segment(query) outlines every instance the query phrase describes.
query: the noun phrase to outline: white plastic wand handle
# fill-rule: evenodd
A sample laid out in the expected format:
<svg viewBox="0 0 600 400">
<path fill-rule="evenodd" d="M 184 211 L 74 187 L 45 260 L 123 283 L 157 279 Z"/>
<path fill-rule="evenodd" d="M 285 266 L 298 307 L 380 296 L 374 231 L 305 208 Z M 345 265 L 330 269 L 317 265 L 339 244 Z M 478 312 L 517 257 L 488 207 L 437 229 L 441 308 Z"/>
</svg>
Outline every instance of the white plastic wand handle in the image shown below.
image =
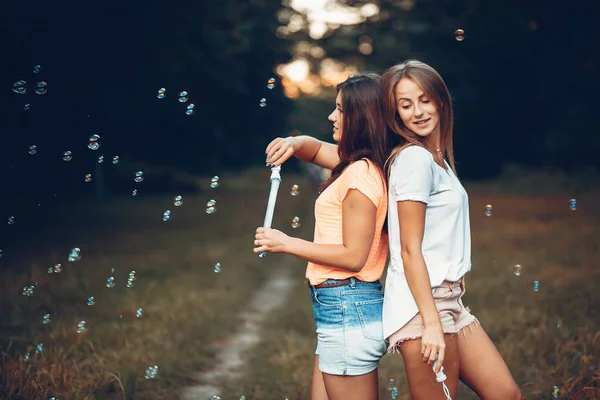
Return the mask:
<svg viewBox="0 0 600 400">
<path fill-rule="evenodd" d="M 282 166 L 271 167 L 271 172 L 270 181 L 271 183 L 269 196 L 266 211 L 263 227 L 267 228 L 271 227 L 277 196 L 281 180 L 280 171 Z M 258 255 L 262 258 L 266 256 L 266 252 L 263 252 Z"/>
</svg>

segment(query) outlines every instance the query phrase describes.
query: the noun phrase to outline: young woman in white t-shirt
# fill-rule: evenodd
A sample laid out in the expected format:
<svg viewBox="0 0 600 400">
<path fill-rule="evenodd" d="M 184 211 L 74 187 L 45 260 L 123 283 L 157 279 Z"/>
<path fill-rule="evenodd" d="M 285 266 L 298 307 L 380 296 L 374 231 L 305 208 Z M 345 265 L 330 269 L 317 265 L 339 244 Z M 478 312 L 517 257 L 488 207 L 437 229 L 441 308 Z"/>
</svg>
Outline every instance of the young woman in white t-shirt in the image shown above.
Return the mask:
<svg viewBox="0 0 600 400">
<path fill-rule="evenodd" d="M 403 138 L 403 143 L 393 151 L 386 165 L 389 182 L 388 219 L 390 259 L 386 281 L 384 307 L 384 335 L 389 341 L 388 353 L 402 353 L 411 394 L 414 400 L 446 399 L 442 384 L 437 382 L 431 365 L 438 357 L 437 372 L 443 367 L 447 378 L 445 382 L 452 398 L 456 398 L 459 378 L 483 399 L 513 400 L 521 398 L 521 393 L 503 359 L 477 320 L 463 304 L 461 299 L 465 292 L 464 276 L 471 269 L 471 243 L 467 194 L 455 173 L 452 139 L 453 113 L 449 92 L 441 76 L 430 66 L 418 61 L 409 61 L 389 68 L 383 76 L 385 112 L 389 128 Z"/>
</svg>

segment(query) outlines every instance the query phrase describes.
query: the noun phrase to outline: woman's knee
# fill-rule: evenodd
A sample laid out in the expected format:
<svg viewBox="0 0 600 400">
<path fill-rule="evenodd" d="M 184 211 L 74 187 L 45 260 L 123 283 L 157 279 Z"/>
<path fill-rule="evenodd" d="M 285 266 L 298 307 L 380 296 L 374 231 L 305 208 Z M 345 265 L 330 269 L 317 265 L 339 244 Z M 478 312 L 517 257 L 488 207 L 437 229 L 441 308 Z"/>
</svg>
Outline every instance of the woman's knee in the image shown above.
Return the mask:
<svg viewBox="0 0 600 400">
<path fill-rule="evenodd" d="M 505 384 L 501 387 L 494 387 L 494 392 L 486 396 L 479 396 L 484 400 L 522 400 L 523 398 L 522 394 L 520 389 L 515 382 Z"/>
<path fill-rule="evenodd" d="M 522 400 L 523 397 L 520 388 L 515 384 L 517 383 L 514 383 L 511 388 L 509 392 L 510 393 L 508 397 L 505 398 L 508 398 L 516 400 Z"/>
</svg>

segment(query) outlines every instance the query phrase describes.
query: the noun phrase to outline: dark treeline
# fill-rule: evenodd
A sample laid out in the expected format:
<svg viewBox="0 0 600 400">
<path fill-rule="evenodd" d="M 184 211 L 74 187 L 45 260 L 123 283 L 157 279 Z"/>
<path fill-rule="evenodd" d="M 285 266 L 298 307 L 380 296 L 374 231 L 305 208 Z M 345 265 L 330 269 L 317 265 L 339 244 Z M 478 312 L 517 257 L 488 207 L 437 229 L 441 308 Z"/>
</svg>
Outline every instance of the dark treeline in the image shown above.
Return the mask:
<svg viewBox="0 0 600 400">
<path fill-rule="evenodd" d="M 434 66 L 446 80 L 455 104 L 455 149 L 462 176 L 468 178 L 493 178 L 509 163 L 529 168 L 555 168 L 570 172 L 600 167 L 600 140 L 594 116 L 600 105 L 597 95 L 600 91 L 600 34 L 596 26 L 600 8 L 597 2 L 587 0 L 568 3 L 561 1 L 477 0 L 371 0 L 344 2 L 355 7 L 370 3 L 378 4 L 381 13 L 356 27 L 340 27 L 314 42 L 305 31 L 295 33 L 291 38 L 318 44 L 324 48 L 328 56 L 358 66 L 360 70 L 384 71 L 388 66 L 410 58 L 420 59 Z M 372 53 L 367 56 L 357 50 L 361 39 L 372 44 Z M 459 28 L 465 32 L 463 41 L 456 41 L 453 34 Z"/>
<path fill-rule="evenodd" d="M 594 27 L 598 9 L 593 1 L 581 1 L 569 6 L 564 2 L 461 0 L 345 1 L 349 7 L 374 2 L 381 12 L 356 27 L 333 27 L 321 40 L 311 40 L 305 29 L 283 38 L 276 35 L 277 27 L 287 22 L 281 11 L 289 7 L 276 0 L 205 0 L 178 4 L 158 1 L 108 2 L 95 1 L 54 4 L 46 2 L 3 2 L 0 18 L 2 69 L 0 76 L 0 177 L 6 195 L 16 204 L 29 194 L 59 191 L 84 193 L 83 175 L 95 172 L 97 156 L 105 156 L 104 175 L 111 175 L 108 164 L 114 155 L 121 157 L 121 174 L 132 179 L 131 161 L 169 166 L 195 174 L 210 175 L 222 171 L 262 165 L 264 147 L 274 136 L 282 136 L 300 124 L 303 132 L 330 138 L 326 117 L 331 107 L 328 98 L 293 102 L 285 98 L 280 81 L 272 91 L 265 86 L 277 65 L 291 60 L 293 44 L 301 40 L 324 47 L 326 56 L 356 65 L 361 70 L 383 71 L 387 66 L 408 58 L 419 58 L 435 66 L 447 80 L 456 106 L 456 153 L 463 178 L 492 178 L 508 163 L 531 167 L 554 167 L 572 171 L 600 166 L 600 139 L 594 122 L 599 88 L 598 30 Z M 95 132 L 103 138 L 101 148 L 95 152 L 86 148 L 88 136 Z M 369 36 L 374 51 L 367 56 L 357 51 L 361 37 Z M 22 96 L 11 92 L 13 82 L 26 79 L 28 92 Z M 48 82 L 48 92 L 40 97 L 31 90 L 37 79 Z M 177 102 L 177 94 L 184 89 L 189 93 L 188 103 Z M 465 40 L 460 42 L 453 38 L 457 27 L 465 30 Z M 64 150 L 72 150 L 73 160 L 65 163 L 60 157 Z M 164 100 L 155 97 L 160 87 L 168 89 Z M 195 115 L 184 113 L 188 104 L 195 104 Z M 39 150 L 33 157 L 26 152 L 33 143 Z M 36 63 L 42 66 L 39 75 L 31 72 Z M 262 97 L 267 98 L 267 107 L 258 107 Z"/>
<path fill-rule="evenodd" d="M 283 131 L 291 103 L 283 95 L 279 84 L 272 91 L 266 87 L 276 65 L 289 60 L 288 43 L 276 38 L 278 2 L 269 1 L 228 1 L 214 0 L 173 4 L 158 1 L 142 2 L 71 2 L 51 5 L 45 2 L 5 2 L 2 6 L 0 30 L 2 34 L 2 71 L 0 75 L 2 110 L 0 123 L 2 160 L 0 175 L 4 181 L 21 182 L 24 176 L 37 177 L 23 186 L 35 186 L 50 182 L 52 187 L 64 179 L 65 169 L 81 176 L 81 182 L 86 171 L 93 172 L 96 157 L 103 154 L 108 165 L 113 156 L 155 165 L 173 166 L 189 172 L 209 174 L 224 169 L 235 169 L 264 161 L 263 150 L 267 139 Z M 102 145 L 96 152 L 87 149 L 87 138 L 94 133 L 101 135 Z M 32 86 L 38 79 L 48 82 L 48 92 L 41 96 L 33 93 Z M 27 94 L 19 95 L 11 91 L 12 84 L 21 79 L 27 81 Z M 65 164 L 60 157 L 65 150 L 73 151 L 73 160 Z M 178 101 L 178 92 L 188 91 L 189 99 L 185 104 Z M 38 149 L 36 156 L 28 155 L 28 146 L 34 143 Z M 166 98 L 157 100 L 157 90 L 166 87 Z M 186 116 L 186 107 L 194 103 L 194 115 Z M 35 64 L 42 66 L 37 76 L 32 71 Z M 259 107 L 262 97 L 267 98 L 267 107 Z M 22 109 L 29 102 L 29 112 Z"/>
</svg>

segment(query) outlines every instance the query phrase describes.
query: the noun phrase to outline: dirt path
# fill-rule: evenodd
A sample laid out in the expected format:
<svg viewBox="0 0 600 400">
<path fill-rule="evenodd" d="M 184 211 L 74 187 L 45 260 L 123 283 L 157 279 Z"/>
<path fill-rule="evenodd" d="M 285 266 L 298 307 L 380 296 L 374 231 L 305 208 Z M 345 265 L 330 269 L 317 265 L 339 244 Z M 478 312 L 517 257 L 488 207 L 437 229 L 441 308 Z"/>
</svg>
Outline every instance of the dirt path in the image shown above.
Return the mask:
<svg viewBox="0 0 600 400">
<path fill-rule="evenodd" d="M 244 363 L 242 355 L 260 342 L 259 331 L 264 320 L 268 314 L 287 300 L 291 293 L 294 283 L 292 276 L 292 268 L 281 268 L 274 272 L 270 279 L 263 285 L 250 302 L 248 308 L 241 313 L 242 326 L 240 330 L 222 342 L 222 344 L 214 345 L 218 352 L 214 370 L 199 373 L 196 377 L 200 383 L 195 386 L 186 387 L 182 390 L 181 397 L 185 400 L 207 400 L 214 395 L 223 396 L 218 387 L 214 386 L 214 382 L 225 377 L 234 378 Z"/>
</svg>

